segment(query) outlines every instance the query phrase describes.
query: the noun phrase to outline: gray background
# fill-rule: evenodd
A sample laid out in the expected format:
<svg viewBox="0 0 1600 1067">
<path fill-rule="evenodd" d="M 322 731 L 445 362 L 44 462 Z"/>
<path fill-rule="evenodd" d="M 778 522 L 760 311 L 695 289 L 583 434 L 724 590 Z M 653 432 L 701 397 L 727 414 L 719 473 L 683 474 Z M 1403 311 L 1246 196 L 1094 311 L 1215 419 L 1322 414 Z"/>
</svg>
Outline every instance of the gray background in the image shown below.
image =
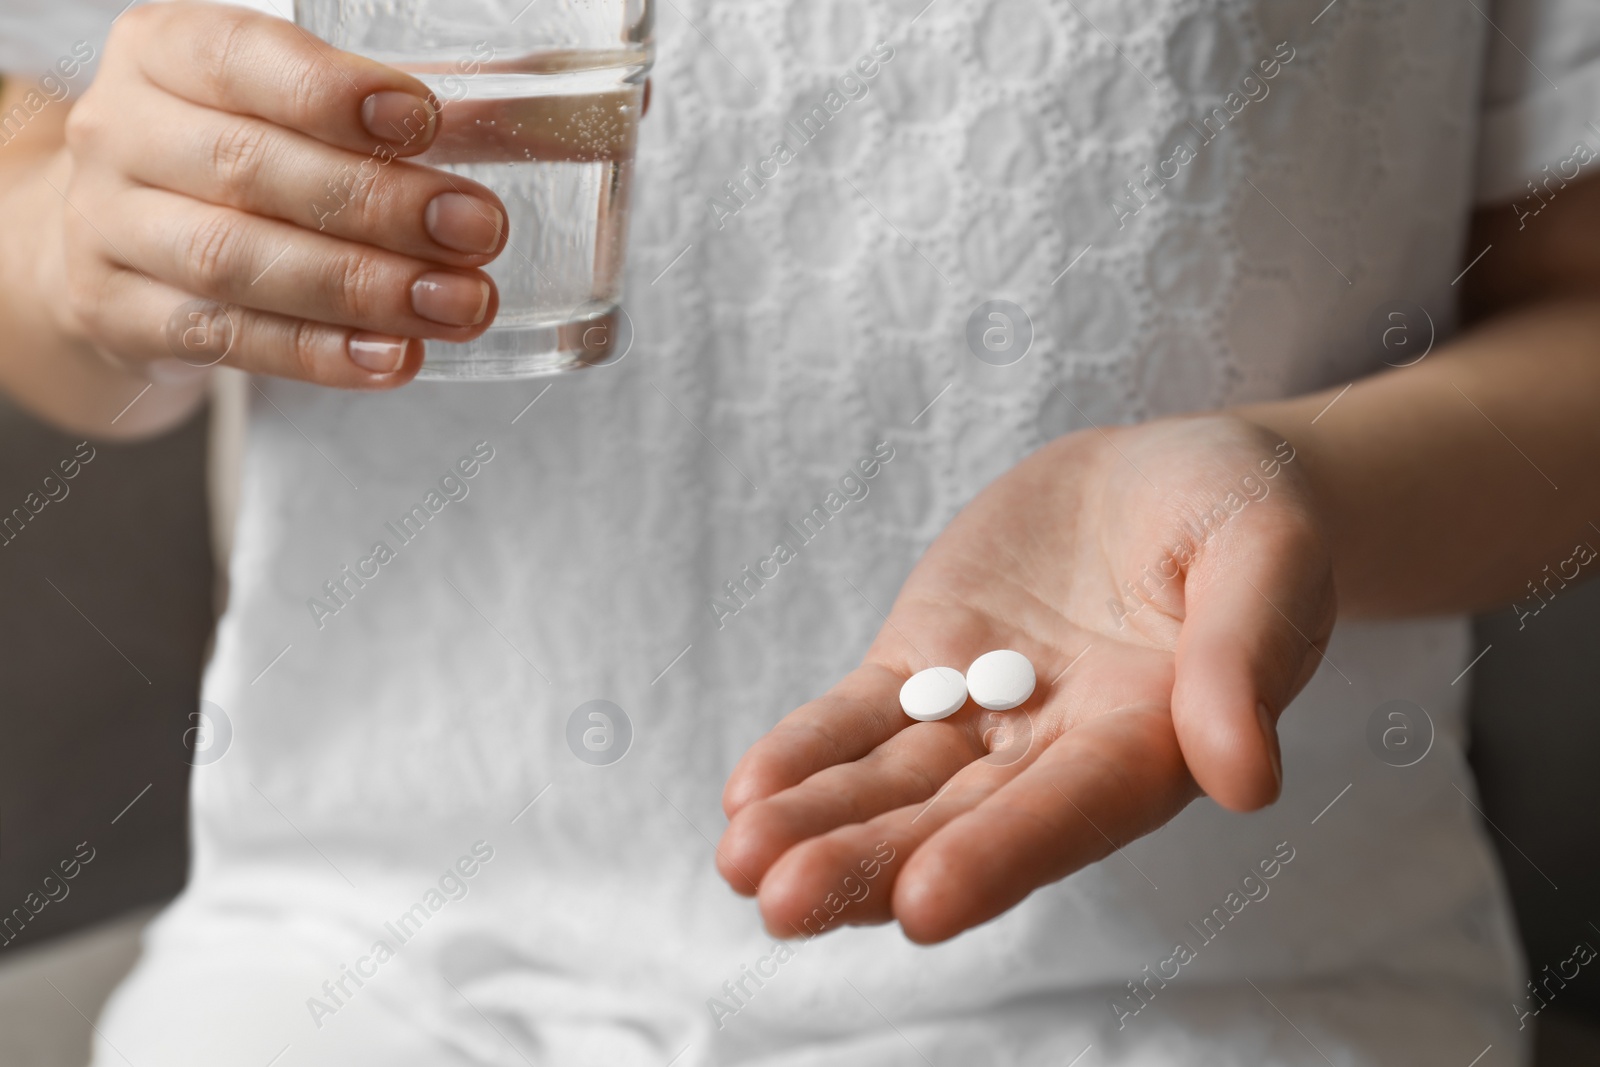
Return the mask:
<svg viewBox="0 0 1600 1067">
<path fill-rule="evenodd" d="M 198 701 L 199 670 L 212 619 L 212 565 L 204 487 L 205 421 L 198 418 L 171 436 L 131 447 L 96 444 L 96 456 L 71 482 L 67 498 L 48 504 L 0 554 L 0 818 L 0 915 L 7 914 L 85 840 L 96 856 L 70 883 L 66 899 L 46 907 L 0 958 L 22 946 L 173 894 L 182 885 L 186 855 L 184 820 L 188 769 L 183 736 Z M 20 505 L 82 440 L 44 429 L 7 407 L 0 407 L 0 517 Z"/>
<path fill-rule="evenodd" d="M 0 1063 L 48 1067 L 81 1067 L 87 1057 L 90 1018 L 136 956 L 138 928 L 155 906 L 178 891 L 186 874 L 186 740 L 212 618 L 212 563 L 205 498 L 205 415 L 165 438 L 133 446 L 96 445 L 98 455 L 72 483 L 67 499 L 48 505 L 0 555 L 0 889 L 0 915 L 10 911 L 85 840 L 96 850 L 62 901 L 46 906 L 18 940 L 0 949 Z M 1493 646 L 1468 676 L 1475 686 L 1473 751 L 1491 830 L 1517 905 L 1532 972 L 1567 959 L 1580 939 L 1600 947 L 1600 715 L 1600 585 L 1567 589 L 1522 629 L 1509 610 L 1478 620 L 1478 647 Z M 1540 1067 L 1600 1064 L 1600 967 L 1582 969 L 1540 1017 Z M 0 401 L 0 515 L 10 513 L 79 441 L 39 426 Z"/>
</svg>

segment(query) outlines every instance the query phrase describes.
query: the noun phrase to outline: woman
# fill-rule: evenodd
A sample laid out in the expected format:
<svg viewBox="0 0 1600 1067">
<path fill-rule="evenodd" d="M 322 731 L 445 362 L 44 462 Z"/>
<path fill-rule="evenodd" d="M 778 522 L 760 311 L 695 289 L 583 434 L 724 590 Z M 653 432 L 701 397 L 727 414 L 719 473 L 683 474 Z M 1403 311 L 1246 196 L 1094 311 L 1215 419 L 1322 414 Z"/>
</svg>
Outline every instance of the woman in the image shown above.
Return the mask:
<svg viewBox="0 0 1600 1067">
<path fill-rule="evenodd" d="M 421 340 L 475 336 L 493 312 L 481 269 L 507 241 L 494 197 L 398 160 L 321 233 L 305 215 L 327 177 L 383 145 L 386 119 L 424 103 L 412 78 L 318 45 L 281 20 L 198 3 L 134 7 L 111 27 L 94 81 L 74 104 L 43 107 L 7 155 L 3 386 L 45 418 L 104 438 L 158 433 L 195 409 L 207 381 L 171 358 L 169 321 L 197 297 L 234 307 L 239 331 L 226 362 L 254 376 L 230 594 L 204 693 L 234 732 L 225 756 L 195 770 L 193 877 L 100 1023 L 96 1063 L 691 1064 L 1526 1062 L 1523 968 L 1462 755 L 1470 612 L 1519 597 L 1592 533 L 1600 262 L 1589 115 L 1600 100 L 1600 19 L 1576 0 L 1459 3 L 791 3 L 662 5 L 652 113 L 643 127 L 629 264 L 635 350 L 619 365 L 517 386 L 415 386 Z M 1004 647 L 1029 656 L 1041 684 L 1017 712 L 912 725 L 895 703 L 906 676 Z M 66 4 L 57 34 L 7 18 L 9 69 L 36 73 L 73 47 Z M 397 539 L 387 526 L 438 488 L 425 530 Z M 784 124 L 821 106 L 830 119 L 802 140 Z"/>
</svg>

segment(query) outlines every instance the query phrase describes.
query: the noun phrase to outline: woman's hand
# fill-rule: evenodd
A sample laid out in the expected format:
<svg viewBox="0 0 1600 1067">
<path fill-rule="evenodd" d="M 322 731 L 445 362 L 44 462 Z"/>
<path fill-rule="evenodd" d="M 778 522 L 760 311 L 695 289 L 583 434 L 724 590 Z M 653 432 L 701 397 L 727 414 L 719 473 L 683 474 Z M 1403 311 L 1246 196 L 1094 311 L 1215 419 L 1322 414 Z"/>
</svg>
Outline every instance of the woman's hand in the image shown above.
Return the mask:
<svg viewBox="0 0 1600 1067">
<path fill-rule="evenodd" d="M 178 2 L 134 7 L 114 24 L 97 77 L 67 119 L 65 146 L 45 176 L 60 194 L 58 283 L 43 293 L 62 329 L 137 373 L 164 366 L 184 374 L 222 359 L 244 370 L 350 388 L 387 388 L 409 381 L 421 363 L 423 338 L 462 342 L 480 334 L 495 317 L 497 290 L 481 268 L 500 252 L 507 235 L 500 199 L 478 183 L 404 160 L 427 150 L 437 134 L 439 105 L 420 80 L 376 62 L 336 50 L 284 20 L 214 4 Z"/>
<path fill-rule="evenodd" d="M 853 924 L 898 921 L 914 942 L 938 942 L 995 917 L 1027 896 L 1166 822 L 1203 791 L 1231 810 L 1252 810 L 1274 801 L 1282 784 L 1275 718 L 1315 671 L 1336 617 L 1332 573 L 1304 466 L 1282 439 L 1240 418 L 1209 417 L 1074 434 L 1044 447 L 987 488 L 943 532 L 913 571 L 864 662 L 829 693 L 791 713 L 744 755 L 727 784 L 723 802 L 731 820 L 718 850 L 720 872 L 741 893 L 758 893 L 765 924 L 778 937 L 817 931 L 814 911 L 865 863 L 895 856 L 837 920 Z M 936 664 L 964 669 L 979 654 L 1005 647 L 1029 656 L 1040 678 L 1033 698 L 1011 713 L 988 712 L 971 703 L 943 722 L 915 723 L 898 708 L 898 688 L 913 672 Z"/>
</svg>

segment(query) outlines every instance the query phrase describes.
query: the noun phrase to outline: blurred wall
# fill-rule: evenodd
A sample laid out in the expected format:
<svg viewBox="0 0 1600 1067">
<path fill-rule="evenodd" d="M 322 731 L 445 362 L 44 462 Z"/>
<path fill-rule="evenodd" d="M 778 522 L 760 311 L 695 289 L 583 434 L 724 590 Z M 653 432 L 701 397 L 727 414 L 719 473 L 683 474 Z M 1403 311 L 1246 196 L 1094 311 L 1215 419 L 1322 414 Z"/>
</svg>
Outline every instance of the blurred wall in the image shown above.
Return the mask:
<svg viewBox="0 0 1600 1067">
<path fill-rule="evenodd" d="M 211 562 L 204 488 L 206 423 L 203 415 L 161 440 L 130 446 L 91 445 L 42 427 L 0 401 L 0 962 L 25 946 L 179 891 L 187 864 L 185 818 L 188 766 L 185 743 L 212 618 Z"/>
<path fill-rule="evenodd" d="M 1580 940 L 1600 952 L 1600 583 L 1561 588 L 1536 615 L 1520 618 L 1510 609 L 1477 620 L 1478 647 L 1492 646 L 1470 675 L 1474 682 L 1472 757 L 1492 835 L 1517 909 L 1531 976 L 1542 983 L 1556 973 L 1545 998 L 1551 1009 L 1600 1021 L 1600 958 L 1586 965 L 1569 963 Z M 1600 550 L 1600 534 L 1589 539 Z M 1523 609 L 1539 603 L 1530 597 Z M 1590 1063 L 1600 1063 L 1599 1050 Z"/>
</svg>

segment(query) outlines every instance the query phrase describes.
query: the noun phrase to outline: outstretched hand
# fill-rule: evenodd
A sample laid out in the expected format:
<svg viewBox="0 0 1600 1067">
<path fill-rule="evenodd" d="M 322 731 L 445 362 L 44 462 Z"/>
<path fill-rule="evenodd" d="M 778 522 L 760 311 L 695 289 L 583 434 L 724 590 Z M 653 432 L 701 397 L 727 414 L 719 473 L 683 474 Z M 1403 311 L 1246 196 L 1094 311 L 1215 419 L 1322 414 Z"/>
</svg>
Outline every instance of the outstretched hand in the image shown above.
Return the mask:
<svg viewBox="0 0 1600 1067">
<path fill-rule="evenodd" d="M 1304 465 L 1287 442 L 1240 418 L 1206 417 L 1070 435 L 1042 448 L 989 486 L 939 536 L 913 571 L 862 664 L 826 694 L 790 713 L 744 755 L 727 782 L 723 804 L 731 821 L 718 848 L 718 869 L 738 892 L 757 895 L 767 928 L 778 937 L 814 933 L 848 877 L 872 870 L 871 887 L 833 920 L 846 925 L 897 921 L 914 942 L 939 942 L 1003 913 L 1041 885 L 1054 882 L 1162 825 L 1203 792 L 1230 810 L 1249 811 L 1274 801 L 1282 784 L 1275 718 L 1314 673 L 1336 617 L 1332 572 Z M 1011 712 L 989 712 L 972 703 L 942 722 L 916 722 L 901 713 L 897 690 L 908 676 L 931 665 L 965 669 L 980 653 L 1013 648 L 1033 661 L 1040 681 L 1031 699 Z"/>
</svg>

